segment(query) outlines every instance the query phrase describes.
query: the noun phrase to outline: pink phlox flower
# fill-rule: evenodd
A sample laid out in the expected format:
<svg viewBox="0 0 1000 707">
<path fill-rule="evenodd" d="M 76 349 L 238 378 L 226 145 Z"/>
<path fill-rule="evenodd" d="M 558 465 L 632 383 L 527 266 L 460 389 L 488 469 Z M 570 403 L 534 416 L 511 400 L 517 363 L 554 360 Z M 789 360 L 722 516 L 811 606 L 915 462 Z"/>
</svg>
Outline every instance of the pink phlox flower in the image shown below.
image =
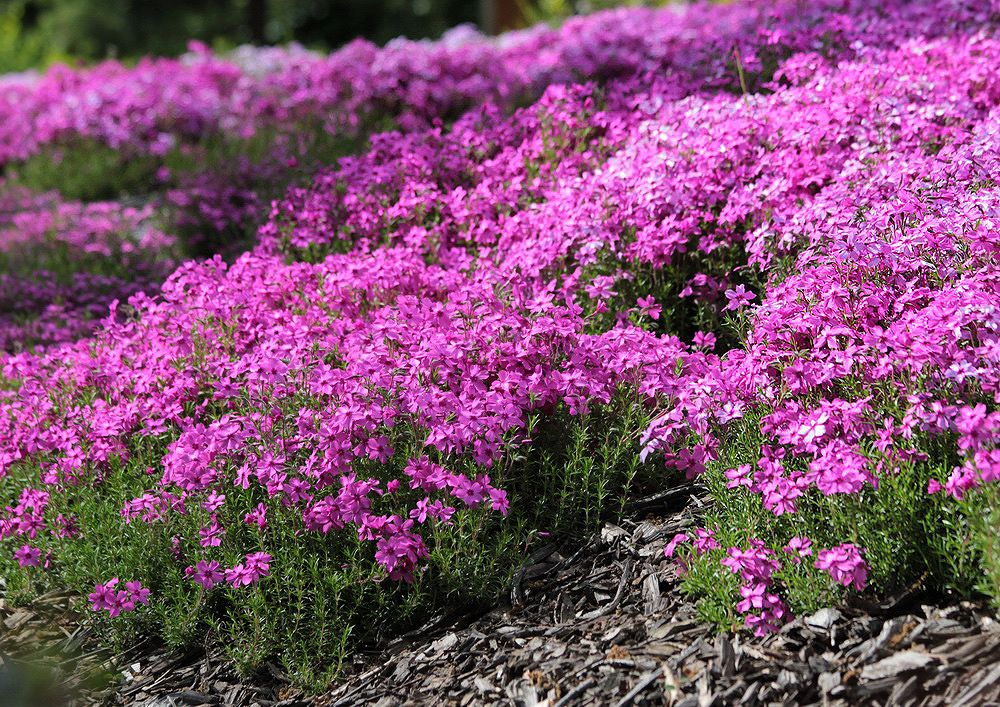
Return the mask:
<svg viewBox="0 0 1000 707">
<path fill-rule="evenodd" d="M 507 516 L 509 511 L 510 504 L 505 490 L 490 488 L 489 495 L 492 501 L 492 509 L 499 512 L 503 516 Z"/>
<path fill-rule="evenodd" d="M 221 543 L 221 538 L 226 533 L 219 523 L 217 517 L 213 515 L 208 526 L 204 526 L 199 529 L 200 543 L 202 547 L 218 547 Z"/>
<path fill-rule="evenodd" d="M 210 493 L 207 498 L 202 504 L 203 508 L 210 513 L 213 513 L 219 509 L 224 503 L 226 499 L 225 494 L 221 494 L 213 490 Z"/>
<path fill-rule="evenodd" d="M 454 507 L 445 505 L 443 501 L 439 500 L 435 500 L 428 508 L 428 514 L 447 526 L 452 524 L 451 518 L 457 510 Z"/>
<path fill-rule="evenodd" d="M 416 507 L 410 510 L 409 517 L 417 522 L 422 524 L 426 521 L 429 514 L 430 498 L 425 498 L 417 501 Z"/>
<path fill-rule="evenodd" d="M 851 543 L 846 543 L 826 550 L 820 550 L 814 565 L 818 569 L 827 571 L 837 583 L 860 590 L 866 588 L 868 567 L 862 556 L 862 551 Z"/>
<path fill-rule="evenodd" d="M 710 351 L 714 349 L 716 342 L 716 336 L 710 332 L 697 331 L 694 335 L 693 340 L 693 344 L 695 347 Z"/>
<path fill-rule="evenodd" d="M 724 294 L 728 301 L 727 305 L 723 309 L 723 311 L 734 311 L 750 304 L 756 297 L 754 293 L 747 290 L 744 285 L 738 285 L 734 288 L 725 290 Z"/>
<path fill-rule="evenodd" d="M 806 478 L 800 474 L 794 474 L 789 476 L 777 476 L 758 478 L 757 485 L 762 497 L 764 507 L 776 516 L 780 516 L 789 513 L 795 513 L 797 508 L 796 500 L 805 494 L 803 488 L 806 484 Z"/>
<path fill-rule="evenodd" d="M 194 581 L 200 583 L 205 590 L 209 590 L 224 579 L 225 575 L 221 569 L 218 561 L 210 561 L 200 560 L 195 567 L 187 567 L 184 573 Z"/>
<path fill-rule="evenodd" d="M 93 592 L 88 595 L 88 599 L 91 603 L 91 607 L 93 611 L 102 611 L 100 610 L 116 611 L 111 615 L 116 615 L 120 607 L 114 588 L 119 582 L 119 578 L 114 578 L 102 584 L 95 585 Z"/>
<path fill-rule="evenodd" d="M 145 588 L 137 581 L 127 582 L 124 589 L 116 589 L 120 579 L 116 577 L 102 584 L 95 585 L 94 591 L 88 595 L 92 610 L 97 611 L 106 610 L 111 617 L 115 617 L 124 612 L 132 612 L 138 604 L 149 605 L 150 590 Z"/>
<path fill-rule="evenodd" d="M 791 559 L 793 563 L 798 564 L 801 562 L 801 558 L 813 555 L 812 544 L 811 540 L 803 536 L 794 536 L 783 549 L 785 553 L 791 555 Z"/>
<path fill-rule="evenodd" d="M 268 576 L 269 572 L 269 564 L 272 558 L 269 554 L 260 552 L 245 555 L 245 561 L 225 571 L 225 578 L 234 589 L 243 586 L 249 586 L 257 583 L 260 578 Z"/>
<path fill-rule="evenodd" d="M 457 498 L 470 507 L 476 507 L 482 503 L 489 495 L 489 477 L 484 475 L 479 477 L 475 480 L 471 480 L 463 475 L 457 474 L 452 477 L 450 485 L 452 486 L 452 494 Z"/>
<path fill-rule="evenodd" d="M 697 528 L 695 531 L 695 537 L 693 542 L 693 546 L 696 554 L 701 555 L 712 550 L 720 548 L 720 546 L 714 535 L 713 531 L 703 528 Z"/>
<path fill-rule="evenodd" d="M 743 487 L 751 488 L 753 484 L 752 478 L 752 466 L 748 464 L 744 464 L 735 469 L 728 469 L 724 474 L 727 480 L 727 489 L 733 489 Z"/>
<path fill-rule="evenodd" d="M 723 425 L 733 420 L 742 418 L 745 413 L 745 406 L 739 401 L 730 400 L 725 402 L 721 407 L 715 410 L 715 416 L 719 423 Z"/>
<path fill-rule="evenodd" d="M 664 556 L 668 558 L 673 557 L 679 545 L 690 541 L 690 537 L 685 533 L 681 532 L 675 534 L 667 544 L 664 549 Z"/>
<path fill-rule="evenodd" d="M 378 435 L 368 438 L 363 447 L 356 450 L 357 455 L 363 454 L 371 459 L 385 464 L 393 454 L 393 451 L 386 436 L 382 435 Z"/>
<path fill-rule="evenodd" d="M 271 555 L 261 551 L 246 555 L 246 567 L 260 577 L 268 576 L 269 572 L 269 566 L 272 559 Z"/>
<path fill-rule="evenodd" d="M 143 587 L 140 581 L 132 581 L 126 583 L 126 589 L 129 595 L 129 601 L 133 604 L 139 604 L 148 606 L 149 602 L 150 589 Z"/>
<path fill-rule="evenodd" d="M 640 316 L 647 316 L 651 319 L 658 320 L 662 311 L 661 307 L 657 304 L 655 299 L 652 295 L 645 297 L 641 297 L 637 299 L 637 304 L 639 307 L 639 312 Z"/>
<path fill-rule="evenodd" d="M 974 468 L 968 462 L 964 465 L 959 467 L 955 467 L 944 484 L 944 488 L 947 494 L 960 501 L 963 500 L 967 492 L 976 487 L 979 483 L 979 478 Z"/>
<path fill-rule="evenodd" d="M 41 563 L 41 550 L 30 545 L 25 544 L 14 552 L 14 557 L 20 566 L 25 568 L 30 567 L 38 567 Z"/>
<path fill-rule="evenodd" d="M 267 514 L 268 508 L 266 504 L 262 502 L 260 502 L 253 511 L 249 512 L 244 515 L 244 522 L 248 524 L 255 525 L 262 531 L 267 525 Z"/>
<path fill-rule="evenodd" d="M 611 276 L 597 276 L 585 287 L 585 291 L 591 299 L 603 300 L 614 296 L 618 293 L 614 290 L 615 278 Z"/>
<path fill-rule="evenodd" d="M 737 547 L 730 547 L 727 551 L 727 556 L 720 561 L 722 565 L 728 568 L 747 582 L 755 581 L 770 582 L 772 574 L 780 569 L 780 565 L 773 557 L 773 552 L 765 548 L 761 541 L 753 540 L 749 549 L 743 550 Z"/>
<path fill-rule="evenodd" d="M 427 556 L 428 551 L 421 537 L 414 533 L 410 532 L 408 528 L 403 528 L 398 531 L 381 538 L 377 542 L 376 561 L 385 568 L 389 575 L 390 579 L 399 580 L 409 583 L 413 581 L 413 572 L 419 560 Z M 412 520 L 406 522 L 412 524 Z"/>
</svg>

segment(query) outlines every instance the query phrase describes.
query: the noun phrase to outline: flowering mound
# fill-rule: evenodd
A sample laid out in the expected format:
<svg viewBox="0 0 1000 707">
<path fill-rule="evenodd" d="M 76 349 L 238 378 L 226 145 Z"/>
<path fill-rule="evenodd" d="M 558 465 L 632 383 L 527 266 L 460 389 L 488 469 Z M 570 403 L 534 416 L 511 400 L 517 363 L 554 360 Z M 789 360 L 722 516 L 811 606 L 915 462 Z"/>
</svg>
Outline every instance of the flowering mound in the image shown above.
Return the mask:
<svg viewBox="0 0 1000 707">
<path fill-rule="evenodd" d="M 531 99 L 548 85 L 583 79 L 604 79 L 667 70 L 672 81 L 685 88 L 733 86 L 737 76 L 724 69 L 734 46 L 743 51 L 748 72 L 789 51 L 835 46 L 846 51 L 853 41 L 893 42 L 888 29 L 897 18 L 921 33 L 947 31 L 947 27 L 935 25 L 941 16 L 924 6 L 911 11 L 895 1 L 881 14 L 862 13 L 861 22 L 853 22 L 863 4 L 824 0 L 804 9 L 796 2 L 747 2 L 728 7 L 696 6 L 683 11 L 623 10 L 570 20 L 558 29 L 539 27 L 490 39 L 462 26 L 436 42 L 397 40 L 382 49 L 360 39 L 329 55 L 314 54 L 299 47 L 242 50 L 228 57 L 215 57 L 202 45 L 193 42 L 190 54 L 179 59 L 148 59 L 131 68 L 112 60 L 82 72 L 58 65 L 40 77 L 20 76 L 0 83 L 0 164 L 23 160 L 43 149 L 84 137 L 135 154 L 163 155 L 175 144 L 222 131 L 247 138 L 267 126 L 290 133 L 303 123 L 318 122 L 333 131 L 356 130 L 367 121 L 397 117 L 405 126 L 418 126 L 488 101 L 508 105 Z"/>
<path fill-rule="evenodd" d="M 891 591 L 921 576 L 930 588 L 971 591 L 995 557 L 981 539 L 994 510 L 998 459 L 998 156 L 1000 43 L 989 4 L 928 2 L 868 6 L 861 3 L 741 3 L 720 7 L 609 13 L 487 44 L 399 45 L 376 57 L 391 64 L 404 49 L 446 63 L 458 57 L 533 56 L 526 93 L 553 82 L 532 105 L 509 113 L 489 102 L 452 122 L 377 134 L 365 153 L 345 158 L 274 202 L 254 248 L 228 265 L 222 258 L 183 263 L 154 294 L 134 294 L 88 339 L 0 359 L 0 491 L 7 500 L 0 531 L 16 587 L 60 582 L 78 588 L 115 631 L 159 629 L 174 644 L 191 640 L 207 627 L 227 636 L 233 657 L 246 670 L 277 656 L 294 679 L 316 685 L 351 646 L 384 636 L 444 601 L 482 601 L 494 596 L 536 533 L 570 532 L 619 507 L 629 490 L 664 485 L 681 474 L 703 478 L 717 500 L 705 525 L 669 542 L 709 618 L 762 631 L 851 590 Z M 346 114 L 446 115 L 466 100 L 415 101 L 416 93 L 395 104 L 353 102 Z M 328 59 L 275 53 L 258 73 L 269 91 L 310 62 L 341 61 L 365 48 L 357 44 Z M 240 115 L 294 121 L 296 113 L 240 108 Z M 56 212 L 67 224 L 92 217 L 89 205 Z M 215 60 L 201 56 L 188 66 L 207 73 Z M 380 63 L 366 60 L 351 70 L 369 75 Z M 304 83 L 303 102 L 325 94 Z M 103 218 L 145 218 L 140 210 Z M 75 248 L 87 238 L 57 237 Z"/>
<path fill-rule="evenodd" d="M 64 202 L 55 194 L 38 195 L 15 191 L 0 196 L 0 351 L 27 348 L 37 343 L 56 344 L 72 341 L 90 332 L 96 322 L 107 316 L 109 303 L 144 291 L 153 293 L 176 265 L 173 255 L 176 240 L 153 224 L 153 208 L 130 208 L 114 202 Z"/>
<path fill-rule="evenodd" d="M 145 218 L 172 235 L 177 247 L 153 259 L 235 254 L 248 247 L 270 200 L 281 195 L 286 185 L 308 181 L 316 168 L 360 147 L 370 131 L 390 127 L 413 132 L 459 116 L 466 108 L 488 104 L 508 110 L 536 99 L 548 85 L 620 79 L 662 82 L 669 98 L 699 91 L 733 90 L 743 83 L 753 88 L 778 59 L 794 51 L 824 46 L 848 54 L 855 43 L 892 44 L 888 26 L 901 23 L 914 34 L 948 31 L 927 8 L 892 7 L 884 13 L 863 15 L 864 22 L 844 22 L 853 11 L 835 2 L 816 5 L 803 12 L 798 3 L 693 6 L 684 12 L 629 10 L 573 19 L 558 29 L 536 28 L 490 40 L 467 28 L 457 28 L 438 42 L 397 41 L 381 49 L 360 40 L 326 57 L 300 48 L 243 48 L 225 56 L 214 56 L 198 43 L 181 59 L 147 59 L 130 68 L 112 60 L 82 71 L 58 65 L 42 75 L 0 78 L 0 167 L 17 195 L 18 187 L 61 194 L 68 202 L 121 200 L 128 207 L 153 208 Z M 30 307 L 2 303 L 0 314 L 13 328 L 0 347 L 7 351 L 61 343 L 91 333 L 115 298 L 123 302 L 138 289 L 154 292 L 169 268 L 150 273 L 144 264 L 129 282 L 117 284 L 120 274 L 114 259 L 63 259 L 55 269 L 44 267 L 30 274 L 39 284 L 17 283 L 11 290 L 33 289 Z M 33 218 L 29 199 L 23 218 Z"/>
</svg>

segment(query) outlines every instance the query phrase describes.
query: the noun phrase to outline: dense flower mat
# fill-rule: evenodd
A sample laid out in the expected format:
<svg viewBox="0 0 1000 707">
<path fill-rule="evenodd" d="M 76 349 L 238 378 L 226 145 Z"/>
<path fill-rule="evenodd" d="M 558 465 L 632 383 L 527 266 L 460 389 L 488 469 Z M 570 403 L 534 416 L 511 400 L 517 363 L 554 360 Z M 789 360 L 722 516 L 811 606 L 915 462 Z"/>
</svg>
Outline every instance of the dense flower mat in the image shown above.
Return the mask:
<svg viewBox="0 0 1000 707">
<path fill-rule="evenodd" d="M 988 2 L 906 3 L 782 2 L 607 13 L 494 41 L 468 37 L 375 50 L 359 43 L 328 57 L 274 50 L 238 62 L 208 56 L 14 80 L 2 90 L 36 142 L 11 141 L 30 151 L 70 134 L 137 151 L 221 129 L 283 128 L 309 116 L 335 131 L 358 128 L 371 115 L 392 115 L 398 126 L 275 201 L 252 250 L 234 260 L 187 261 L 154 290 L 118 302 L 90 338 L 46 336 L 60 345 L 0 358 L 0 496 L 9 504 L 0 518 L 8 584 L 24 591 L 51 583 L 76 586 L 113 631 L 158 630 L 178 644 L 208 628 L 231 637 L 232 657 L 248 670 L 275 656 L 295 678 L 308 683 L 352 646 L 394 630 L 436 602 L 489 598 L 536 533 L 569 531 L 613 508 L 630 489 L 701 475 L 716 499 L 705 526 L 670 542 L 708 619 L 765 632 L 850 590 L 885 592 L 918 579 L 937 591 L 996 591 L 998 437 L 1000 134 L 997 15 Z M 175 247 L 143 209 L 18 193 L 20 221 L 0 222 L 4 253 L 32 239 L 127 261 L 134 252 Z M 94 117 L 39 130 L 90 93 L 88 82 L 123 86 Z M 63 296 L 35 280 L 39 327 L 54 326 L 58 305 L 89 286 L 73 279 Z M 541 91 L 531 106 L 509 109 Z"/>
<path fill-rule="evenodd" d="M 67 201 L 123 201 L 127 207 L 153 208 L 143 222 L 173 235 L 174 245 L 167 252 L 148 248 L 136 262 L 142 271 L 158 273 L 150 278 L 135 277 L 150 294 L 163 279 L 158 261 L 245 249 L 268 204 L 288 183 L 307 179 L 316 167 L 357 149 L 370 131 L 390 127 L 414 131 L 458 116 L 469 107 L 489 103 L 508 109 L 531 102 L 550 84 L 656 75 L 679 94 L 739 87 L 735 58 L 740 59 L 752 90 L 758 69 L 772 70 L 775 60 L 793 51 L 819 47 L 850 53 L 853 42 L 893 43 L 885 27 L 898 20 L 915 33 L 946 31 L 926 8 L 896 7 L 858 23 L 828 18 L 825 4 L 805 9 L 788 2 L 690 7 L 683 12 L 631 10 L 572 19 L 557 30 L 540 27 L 491 39 L 460 27 L 438 42 L 398 41 L 382 49 L 360 40 L 328 56 L 297 48 L 245 48 L 220 58 L 197 44 L 181 59 L 147 59 L 132 67 L 111 61 L 81 71 L 58 66 L 41 75 L 26 74 L 0 78 L 0 165 L 8 172 L 0 190 L 4 211 L 35 211 L 34 196 L 19 204 L 24 186 L 35 192 L 58 191 Z M 55 309 L 3 306 L 0 313 L 7 331 L 2 348 L 9 351 L 67 341 L 90 332 L 113 300 L 125 301 L 136 289 L 130 282 L 118 285 L 118 261 L 73 250 L 55 262 L 31 260 L 34 271 L 17 262 L 21 280 L 6 283 L 11 302 L 39 299 L 27 280 L 53 281 L 46 299 L 60 302 Z M 130 235 L 124 228 L 110 236 L 117 242 Z M 95 279 L 103 284 L 82 294 Z"/>
<path fill-rule="evenodd" d="M 221 131 L 248 136 L 268 125 L 287 131 L 301 122 L 319 121 L 332 130 L 355 130 L 372 117 L 400 116 L 405 125 L 420 125 L 486 101 L 508 104 L 534 98 L 547 84 L 588 78 L 628 77 L 643 72 L 668 70 L 673 81 L 687 89 L 732 84 L 735 77 L 725 70 L 727 54 L 735 47 L 744 53 L 748 71 L 791 50 L 809 50 L 821 47 L 848 50 L 853 41 L 884 43 L 896 41 L 888 30 L 897 19 L 908 24 L 904 31 L 940 32 L 939 16 L 925 7 L 908 9 L 893 1 L 885 12 L 856 18 L 862 2 L 841 13 L 842 3 L 746 2 L 723 8 L 700 4 L 684 10 L 625 10 L 569 20 L 558 29 L 539 27 L 490 40 L 463 26 L 436 42 L 398 40 L 382 49 L 360 39 L 329 55 L 314 54 L 300 48 L 248 50 L 217 58 L 195 42 L 189 55 L 178 59 L 148 59 L 131 68 L 112 60 L 83 71 L 57 67 L 40 76 L 20 75 L 0 80 L 0 163 L 21 160 L 46 147 L 77 137 L 91 138 L 119 149 L 164 154 L 174 143 Z"/>
</svg>

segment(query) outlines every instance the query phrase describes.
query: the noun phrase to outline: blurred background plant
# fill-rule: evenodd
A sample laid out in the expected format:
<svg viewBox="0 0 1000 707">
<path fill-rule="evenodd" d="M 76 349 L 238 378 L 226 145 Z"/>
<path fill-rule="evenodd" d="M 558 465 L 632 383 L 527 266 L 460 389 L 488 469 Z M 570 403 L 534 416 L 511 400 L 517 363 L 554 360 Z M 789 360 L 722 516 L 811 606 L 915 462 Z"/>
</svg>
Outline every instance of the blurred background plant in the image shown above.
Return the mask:
<svg viewBox="0 0 1000 707">
<path fill-rule="evenodd" d="M 35 22 L 34 9 L 28 6 L 33 4 L 28 0 L 4 0 L 0 5 L 0 72 L 18 72 L 69 58 L 53 47 L 48 41 L 44 33 L 36 30 L 33 26 Z"/>
<path fill-rule="evenodd" d="M 671 0 L 518 0 L 517 5 L 521 18 L 528 24 L 533 24 L 541 22 L 552 24 L 558 23 L 573 15 L 584 14 L 617 7 L 635 7 L 639 6 L 656 7 L 668 4 Z"/>
<path fill-rule="evenodd" d="M 574 14 L 583 14 L 615 6 L 662 5 L 668 0 L 0 0 L 0 72 L 18 72 L 62 61 L 91 62 L 110 57 L 133 61 L 144 55 L 176 55 L 185 51 L 189 40 L 198 39 L 221 51 L 243 44 L 279 44 L 295 41 L 320 50 L 330 50 L 360 36 L 380 44 L 397 37 L 436 38 L 450 27 L 470 22 L 491 33 L 542 22 L 557 23 Z"/>
<path fill-rule="evenodd" d="M 454 24 L 477 21 L 477 3 L 464 0 L 0 0 L 0 71 L 17 71 L 69 57 L 89 61 L 112 57 L 131 59 L 144 55 L 176 55 L 185 51 L 189 39 L 199 39 L 222 51 L 243 43 L 272 44 L 295 40 L 320 49 L 335 48 L 359 35 L 380 43 L 401 35 L 411 37 L 437 36 Z"/>
</svg>

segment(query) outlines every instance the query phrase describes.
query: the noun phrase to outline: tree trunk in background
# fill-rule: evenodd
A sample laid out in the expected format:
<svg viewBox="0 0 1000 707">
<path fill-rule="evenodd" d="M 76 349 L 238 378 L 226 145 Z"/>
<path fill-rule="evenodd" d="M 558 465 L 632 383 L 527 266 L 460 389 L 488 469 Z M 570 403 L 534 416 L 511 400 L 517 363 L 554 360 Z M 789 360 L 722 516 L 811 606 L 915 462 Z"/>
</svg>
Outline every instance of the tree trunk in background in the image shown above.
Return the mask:
<svg viewBox="0 0 1000 707">
<path fill-rule="evenodd" d="M 267 43 L 266 31 L 268 18 L 268 13 L 267 0 L 247 0 L 246 9 L 246 19 L 251 38 L 252 43 L 259 46 Z"/>
<path fill-rule="evenodd" d="M 480 27 L 485 33 L 494 34 L 524 26 L 524 19 L 519 0 L 480 0 Z"/>
</svg>

